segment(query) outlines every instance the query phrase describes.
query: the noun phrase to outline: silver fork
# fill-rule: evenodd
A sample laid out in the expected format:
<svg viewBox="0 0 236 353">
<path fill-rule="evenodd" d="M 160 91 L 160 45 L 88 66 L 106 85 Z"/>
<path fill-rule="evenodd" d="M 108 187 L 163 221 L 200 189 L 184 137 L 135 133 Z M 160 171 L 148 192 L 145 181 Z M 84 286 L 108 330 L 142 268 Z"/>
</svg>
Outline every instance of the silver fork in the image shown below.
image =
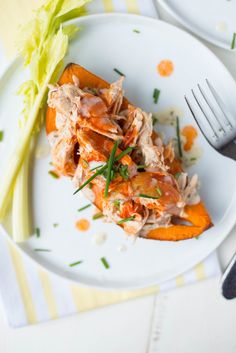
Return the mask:
<svg viewBox="0 0 236 353">
<path fill-rule="evenodd" d="M 236 120 L 223 102 L 210 82 L 206 78 L 205 88 L 199 85 L 197 90 L 191 90 L 191 100 L 185 95 L 185 100 L 199 128 L 207 140 L 217 151 L 226 156 L 236 160 Z M 222 295 L 227 299 L 232 299 L 236 297 L 236 252 L 232 259 L 228 265 L 222 277 L 221 283 Z"/>
<path fill-rule="evenodd" d="M 196 90 L 191 89 L 191 94 L 192 98 L 191 100 L 185 95 L 185 100 L 199 128 L 207 140 L 217 151 L 226 156 L 236 160 L 236 120 L 227 108 L 210 82 L 206 78 L 205 87 L 204 89 L 199 83 Z"/>
</svg>

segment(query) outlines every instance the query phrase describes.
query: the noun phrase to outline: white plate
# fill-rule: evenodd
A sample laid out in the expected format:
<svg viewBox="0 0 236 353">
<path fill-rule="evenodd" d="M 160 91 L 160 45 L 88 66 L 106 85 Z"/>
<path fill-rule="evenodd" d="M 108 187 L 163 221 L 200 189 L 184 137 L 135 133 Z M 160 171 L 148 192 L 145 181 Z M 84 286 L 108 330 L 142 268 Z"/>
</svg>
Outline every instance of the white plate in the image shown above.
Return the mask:
<svg viewBox="0 0 236 353">
<path fill-rule="evenodd" d="M 223 241 L 235 222 L 236 198 L 235 180 L 236 164 L 232 161 L 217 154 L 200 135 L 198 142 L 205 152 L 198 165 L 190 170 L 190 174 L 197 172 L 202 183 L 201 194 L 213 218 L 215 226 L 208 231 L 197 240 L 191 240 L 174 243 L 139 239 L 134 243 L 132 238 L 127 238 L 121 229 L 113 224 L 104 224 L 101 220 L 93 221 L 90 230 L 84 233 L 77 231 L 74 225 L 77 219 L 91 217 L 92 207 L 78 214 L 77 209 L 88 203 L 81 195 L 72 196 L 73 189 L 71 181 L 66 178 L 56 180 L 48 176 L 50 158 L 35 160 L 32 170 L 32 208 L 34 225 L 41 228 L 41 238 L 31 237 L 29 241 L 19 246 L 22 251 L 27 253 L 39 263 L 55 273 L 86 285 L 117 289 L 126 288 L 142 287 L 166 280 L 190 268 L 205 257 Z M 79 36 L 71 45 L 65 63 L 76 62 L 109 81 L 114 81 L 118 77 L 112 68 L 117 68 L 126 74 L 125 87 L 127 98 L 147 111 L 161 111 L 171 106 L 178 107 L 183 111 L 182 123 L 194 123 L 182 97 L 192 86 L 208 77 L 213 83 L 235 115 L 236 85 L 229 73 L 216 57 L 204 46 L 190 35 L 164 22 L 134 15 L 111 14 L 85 17 L 75 22 L 83 26 Z M 26 78 L 19 62 L 15 62 L 4 75 L 0 83 L 0 128 L 5 130 L 4 142 L 0 146 L 0 169 L 6 163 L 10 148 L 14 142 L 13 130 L 17 128 L 17 122 L 21 109 L 21 98 L 14 95 L 18 86 Z M 156 70 L 157 63 L 164 58 L 173 60 L 175 68 L 173 75 L 167 78 L 160 77 Z M 108 239 L 103 246 L 94 246 L 91 241 L 92 235 L 102 230 L 108 234 Z M 155 87 L 162 89 L 158 105 L 153 104 L 152 94 Z M 106 270 L 99 261 L 104 255 L 110 264 L 110 269 Z M 36 253 L 33 248 L 41 248 L 52 249 L 50 253 Z M 84 260 L 83 264 L 72 268 L 68 264 L 80 260 Z M 117 248 L 123 243 L 127 246 L 127 252 L 118 252 Z M 39 144 L 46 143 L 45 130 L 41 134 Z M 57 228 L 53 228 L 53 223 L 60 223 Z M 138 29 L 141 33 L 135 33 L 132 29 Z"/>
<path fill-rule="evenodd" d="M 236 2 L 232 0 L 181 0 L 156 0 L 174 17 L 187 28 L 199 36 L 220 47 L 230 50 L 233 33 L 236 32 Z"/>
</svg>

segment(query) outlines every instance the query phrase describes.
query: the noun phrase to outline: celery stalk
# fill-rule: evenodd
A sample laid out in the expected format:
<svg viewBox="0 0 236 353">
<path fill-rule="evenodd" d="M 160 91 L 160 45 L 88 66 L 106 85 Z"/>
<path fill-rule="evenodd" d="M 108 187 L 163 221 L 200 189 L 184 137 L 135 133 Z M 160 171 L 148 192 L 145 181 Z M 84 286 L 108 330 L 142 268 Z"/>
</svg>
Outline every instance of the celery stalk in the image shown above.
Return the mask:
<svg viewBox="0 0 236 353">
<path fill-rule="evenodd" d="M 30 148 L 34 135 L 40 131 L 42 123 L 42 114 L 48 88 L 48 84 L 54 81 L 62 66 L 64 56 L 66 55 L 69 39 L 77 32 L 78 28 L 74 25 L 67 25 L 62 28 L 62 23 L 70 19 L 84 15 L 84 10 L 83 6 L 91 0 L 47 0 L 44 5 L 36 11 L 34 19 L 27 24 L 21 29 L 18 41 L 18 46 L 21 54 L 24 59 L 25 66 L 29 66 L 30 72 L 30 80 L 24 83 L 20 88 L 19 93 L 23 95 L 24 101 L 23 117 L 20 121 L 20 131 L 15 148 L 9 158 L 9 162 L 4 172 L 0 185 L 0 221 L 3 221 L 7 210 L 11 206 L 12 196 L 13 195 L 12 217 L 13 225 L 13 236 L 16 241 L 24 241 L 30 232 L 28 189 L 28 180 L 29 168 Z"/>
<path fill-rule="evenodd" d="M 26 240 L 30 236 L 30 232 L 31 228 L 30 228 L 29 205 L 28 182 L 29 176 L 29 171 L 30 149 L 29 149 L 24 157 L 24 161 L 21 167 L 19 174 L 18 174 L 14 188 L 13 196 L 12 215 L 12 235 L 13 239 L 17 242 L 22 242 Z"/>
<path fill-rule="evenodd" d="M 49 81 L 52 74 L 50 73 L 47 78 L 42 89 L 36 98 L 35 102 L 33 106 L 30 114 L 25 124 L 23 129 L 21 129 L 20 135 L 18 139 L 17 144 L 14 150 L 9 159 L 9 163 L 7 166 L 0 185 L 0 220 L 3 220 L 6 211 L 8 206 L 8 196 L 12 188 L 12 185 L 16 182 L 16 178 L 30 143 L 32 132 L 33 134 L 34 127 L 37 121 L 38 112 L 46 92 Z"/>
</svg>

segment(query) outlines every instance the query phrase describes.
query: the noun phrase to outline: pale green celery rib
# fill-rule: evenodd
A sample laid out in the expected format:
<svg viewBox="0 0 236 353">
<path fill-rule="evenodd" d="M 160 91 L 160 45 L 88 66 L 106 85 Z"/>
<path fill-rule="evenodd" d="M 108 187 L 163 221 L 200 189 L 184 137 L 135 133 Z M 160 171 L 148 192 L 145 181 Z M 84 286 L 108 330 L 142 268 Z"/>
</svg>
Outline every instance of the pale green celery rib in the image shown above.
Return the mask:
<svg viewBox="0 0 236 353">
<path fill-rule="evenodd" d="M 35 100 L 33 107 L 29 116 L 21 132 L 15 148 L 9 159 L 9 164 L 8 164 L 2 179 L 0 186 L 0 220 L 2 221 L 6 212 L 8 204 L 8 197 L 12 188 L 12 186 L 15 182 L 24 158 L 30 145 L 31 136 L 34 129 L 38 114 L 38 112 L 42 102 L 47 89 L 48 84 L 52 74 L 50 71 L 50 73 L 44 83 L 44 84 Z"/>
<path fill-rule="evenodd" d="M 29 148 L 24 156 L 24 161 L 17 176 L 13 194 L 12 215 L 12 236 L 15 242 L 23 242 L 29 238 L 31 229 L 30 227 L 29 206 L 28 182 L 29 180 L 29 164 L 30 156 L 31 152 Z"/>
</svg>

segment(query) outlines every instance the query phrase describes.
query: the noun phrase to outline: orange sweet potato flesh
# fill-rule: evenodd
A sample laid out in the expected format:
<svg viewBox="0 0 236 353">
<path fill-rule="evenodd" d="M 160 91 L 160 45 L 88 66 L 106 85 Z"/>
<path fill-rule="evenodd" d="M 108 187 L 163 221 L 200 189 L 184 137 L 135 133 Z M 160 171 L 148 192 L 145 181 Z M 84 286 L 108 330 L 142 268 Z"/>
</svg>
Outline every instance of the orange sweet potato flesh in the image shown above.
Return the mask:
<svg viewBox="0 0 236 353">
<path fill-rule="evenodd" d="M 191 225 L 178 224 L 163 228 L 157 228 L 150 231 L 145 237 L 145 238 L 149 239 L 171 241 L 175 241 L 193 238 L 199 235 L 213 225 L 212 224 L 211 219 L 203 203 L 199 202 L 198 204 L 194 205 L 185 206 L 185 212 L 186 216 L 182 219 Z M 78 65 L 70 62 L 65 68 L 58 82 L 59 86 L 66 83 L 73 83 L 73 74 L 79 78 L 81 88 L 87 87 L 92 88 L 109 88 L 109 83 Z M 56 129 L 55 118 L 56 116 L 55 109 L 48 107 L 46 114 L 46 133 L 48 134 Z M 170 172 L 174 174 L 182 169 L 179 161 L 175 160 L 174 164 L 170 166 Z M 128 101 L 125 97 L 122 104 L 122 109 L 125 109 L 128 105 Z"/>
<path fill-rule="evenodd" d="M 146 237 L 149 239 L 160 240 L 164 240 L 175 241 L 193 238 L 199 235 L 212 226 L 211 219 L 203 203 L 199 202 L 198 204 L 194 205 L 190 205 L 185 207 L 185 212 L 187 216 L 182 219 L 192 224 L 190 225 L 174 225 L 169 227 L 163 228 L 157 228 L 150 231 L 149 232 Z"/>
</svg>

